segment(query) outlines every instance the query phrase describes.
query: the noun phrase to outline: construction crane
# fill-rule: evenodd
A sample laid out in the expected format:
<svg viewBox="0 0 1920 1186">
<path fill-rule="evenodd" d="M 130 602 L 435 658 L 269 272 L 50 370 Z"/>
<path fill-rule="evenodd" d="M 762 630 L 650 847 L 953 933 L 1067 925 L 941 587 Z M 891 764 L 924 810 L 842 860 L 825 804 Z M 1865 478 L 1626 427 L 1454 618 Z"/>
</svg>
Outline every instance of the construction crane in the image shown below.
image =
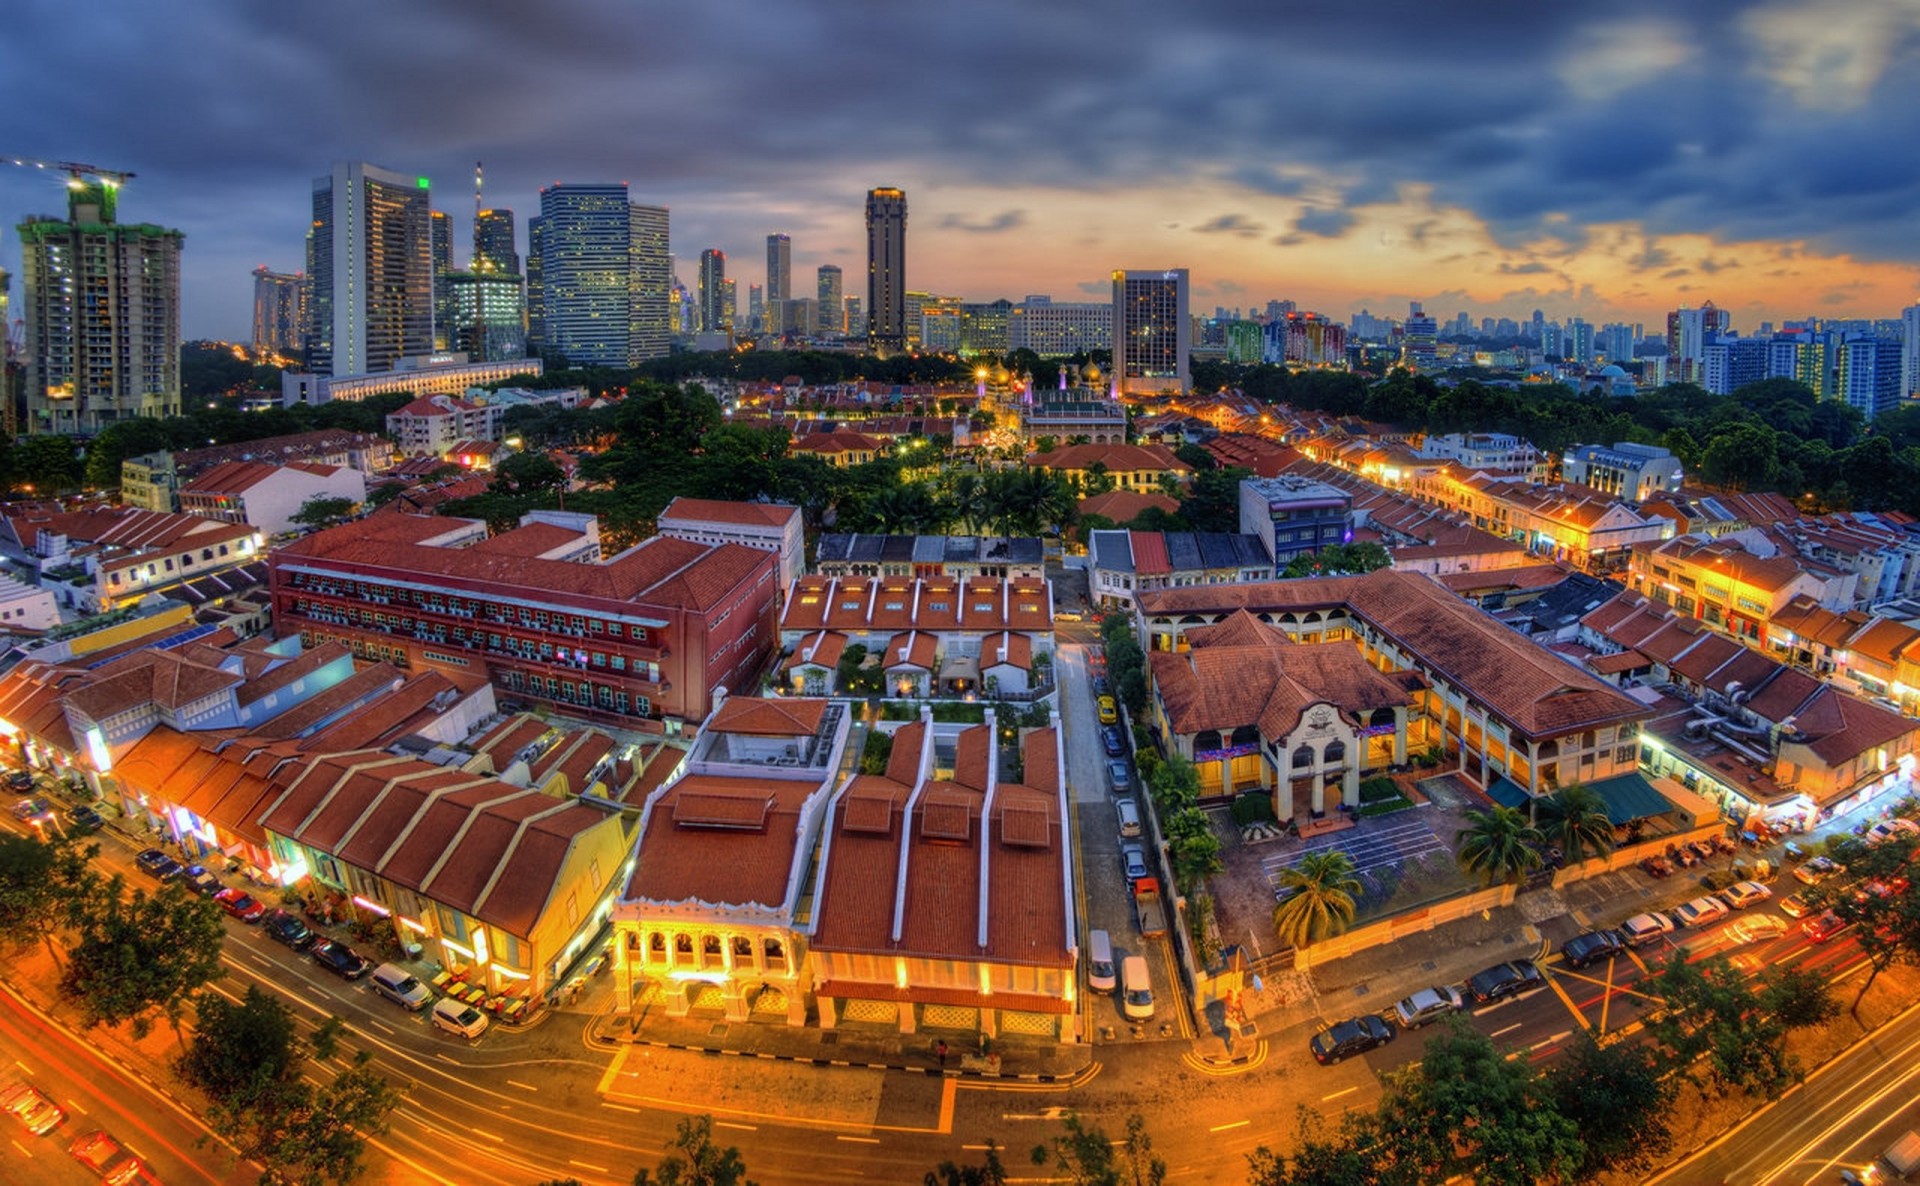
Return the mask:
<svg viewBox="0 0 1920 1186">
<path fill-rule="evenodd" d="M 88 178 L 97 178 L 116 186 L 122 185 L 137 174 L 130 171 L 111 170 L 88 164 L 68 161 L 51 161 L 0 154 L 0 160 L 19 166 L 58 170 L 68 173 L 74 185 L 82 184 Z"/>
</svg>

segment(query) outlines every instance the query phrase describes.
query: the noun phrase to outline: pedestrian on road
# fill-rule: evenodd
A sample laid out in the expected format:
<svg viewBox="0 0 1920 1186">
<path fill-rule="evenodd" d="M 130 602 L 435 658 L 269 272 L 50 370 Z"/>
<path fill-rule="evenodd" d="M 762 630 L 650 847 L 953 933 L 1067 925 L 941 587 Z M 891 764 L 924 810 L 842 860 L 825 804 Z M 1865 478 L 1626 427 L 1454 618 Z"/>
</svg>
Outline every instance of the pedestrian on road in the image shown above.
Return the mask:
<svg viewBox="0 0 1920 1186">
<path fill-rule="evenodd" d="M 941 1069 L 945 1067 L 948 1055 L 948 1048 L 947 1043 L 943 1040 L 937 1040 L 935 1046 L 935 1052 L 938 1063 Z"/>
</svg>

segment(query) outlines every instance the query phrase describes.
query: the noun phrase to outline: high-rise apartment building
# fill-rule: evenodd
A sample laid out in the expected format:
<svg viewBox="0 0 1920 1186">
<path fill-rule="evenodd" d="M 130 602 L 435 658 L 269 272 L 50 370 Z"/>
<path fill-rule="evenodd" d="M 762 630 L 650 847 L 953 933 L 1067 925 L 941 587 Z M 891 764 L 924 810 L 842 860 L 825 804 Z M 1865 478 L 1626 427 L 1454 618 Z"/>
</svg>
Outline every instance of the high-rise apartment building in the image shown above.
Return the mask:
<svg viewBox="0 0 1920 1186">
<path fill-rule="evenodd" d="M 521 270 L 520 259 L 517 249 L 514 213 L 511 209 L 484 209 L 477 213 L 474 230 L 472 271 L 488 271 L 519 275 Z"/>
<path fill-rule="evenodd" d="M 31 216 L 17 228 L 21 246 L 26 365 L 26 420 L 21 427 L 28 433 L 93 433 L 117 421 L 139 416 L 164 416 L 180 414 L 179 332 L 181 232 L 148 224 L 118 224 L 114 184 L 98 180 L 70 187 L 67 218 Z"/>
<path fill-rule="evenodd" d="M 1902 309 L 1902 392 L 1904 397 L 1911 398 L 1920 395 L 1920 303 Z"/>
<path fill-rule="evenodd" d="M 541 352 L 560 355 L 575 366 L 625 367 L 630 364 L 633 271 L 632 212 L 625 183 L 566 183 L 541 189 L 541 214 L 531 225 L 531 244 L 539 264 L 530 267 L 530 299 Z"/>
<path fill-rule="evenodd" d="M 907 204 L 903 189 L 883 187 L 868 191 L 866 217 L 868 239 L 867 334 L 869 350 L 877 354 L 896 353 L 906 348 L 908 331 L 905 251 Z"/>
<path fill-rule="evenodd" d="M 868 325 L 862 298 L 855 296 L 845 297 L 845 313 L 844 320 L 846 337 L 854 338 L 867 337 Z"/>
<path fill-rule="evenodd" d="M 1849 334 L 1835 349 L 1835 396 L 1852 405 L 1869 420 L 1898 406 L 1900 399 L 1902 345 L 1898 339 L 1871 334 Z"/>
<path fill-rule="evenodd" d="M 1730 317 L 1708 300 L 1698 309 L 1684 307 L 1668 314 L 1667 339 L 1671 381 L 1699 383 L 1703 370 L 1704 353 L 1708 344 L 1731 329 Z"/>
<path fill-rule="evenodd" d="M 446 273 L 444 279 L 448 288 L 450 317 L 446 327 L 447 347 L 467 353 L 471 362 L 496 362 L 526 357 L 527 337 L 522 281 L 517 275 L 489 270 Z"/>
<path fill-rule="evenodd" d="M 432 351 L 434 278 L 428 179 L 401 174 L 361 162 L 345 162 L 314 182 L 311 280 L 307 335 L 308 371 L 324 375 L 350 375 L 390 370 L 400 358 Z"/>
<path fill-rule="evenodd" d="M 730 277 L 720 281 L 721 299 L 721 318 L 722 326 L 729 330 L 738 323 L 736 281 Z"/>
<path fill-rule="evenodd" d="M 765 296 L 766 308 L 780 309 L 792 296 L 791 287 L 791 245 L 789 235 L 776 233 L 768 236 L 766 241 L 767 255 L 767 267 Z"/>
<path fill-rule="evenodd" d="M 749 289 L 747 316 L 747 325 L 752 332 L 777 332 L 779 328 L 777 315 L 772 318 L 768 318 L 762 285 L 750 284 Z"/>
<path fill-rule="evenodd" d="M 1121 394 L 1184 391 L 1189 385 L 1190 315 L 1188 269 L 1122 270 L 1112 272 L 1113 376 Z"/>
<path fill-rule="evenodd" d="M 253 350 L 257 354 L 270 354 L 291 357 L 299 355 L 304 346 L 306 279 L 305 275 L 276 273 L 262 265 L 254 270 Z"/>
<path fill-rule="evenodd" d="M 666 207 L 634 204 L 630 208 L 630 330 L 629 361 L 633 364 L 667 356 L 671 343 L 670 310 L 673 283 L 670 247 L 670 215 Z"/>
<path fill-rule="evenodd" d="M 703 332 L 720 332 L 728 325 L 724 292 L 726 256 L 718 248 L 708 248 L 701 253 L 697 283 L 697 297 L 699 313 L 699 329 Z"/>
<path fill-rule="evenodd" d="M 1576 318 L 1567 323 L 1565 339 L 1566 359 L 1582 365 L 1591 365 L 1596 359 L 1596 340 L 1594 327 L 1583 319 Z"/>
<path fill-rule="evenodd" d="M 1418 371 L 1430 371 L 1437 365 L 1437 325 L 1435 319 L 1424 311 L 1421 302 L 1411 302 L 1409 315 L 1404 324 L 1402 360 L 1409 368 Z"/>
<path fill-rule="evenodd" d="M 1008 346 L 1010 350 L 1027 349 L 1042 357 L 1062 357 L 1090 351 L 1112 349 L 1113 311 L 1110 304 L 1086 302 L 1057 303 L 1045 297 L 1030 296 L 1010 310 L 1008 324 Z"/>
<path fill-rule="evenodd" d="M 817 330 L 821 335 L 836 336 L 846 333 L 842 269 L 836 265 L 821 265 L 817 271 L 817 300 L 816 313 L 818 320 Z"/>
<path fill-rule="evenodd" d="M 448 212 L 430 211 L 430 224 L 433 277 L 434 342 L 436 349 L 445 349 L 449 340 L 452 317 L 447 277 L 454 271 L 452 222 Z"/>
</svg>

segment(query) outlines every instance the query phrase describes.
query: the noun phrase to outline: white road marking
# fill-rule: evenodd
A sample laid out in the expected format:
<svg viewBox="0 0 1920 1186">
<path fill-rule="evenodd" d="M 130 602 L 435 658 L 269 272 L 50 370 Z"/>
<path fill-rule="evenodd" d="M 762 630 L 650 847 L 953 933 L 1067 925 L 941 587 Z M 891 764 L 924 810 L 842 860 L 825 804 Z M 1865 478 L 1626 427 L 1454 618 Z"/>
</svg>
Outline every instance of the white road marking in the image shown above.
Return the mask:
<svg viewBox="0 0 1920 1186">
<path fill-rule="evenodd" d="M 758 1131 L 758 1125 L 743 1124 L 723 1121 L 715 1121 L 715 1127 L 721 1127 L 744 1131 Z"/>
<path fill-rule="evenodd" d="M 1352 1086 L 1322 1097 L 1324 1103 L 1331 1100 L 1354 1092 L 1358 1090 L 1358 1086 Z"/>
<path fill-rule="evenodd" d="M 377 1021 L 374 1021 L 370 1023 L 376 1028 L 390 1035 L 397 1035 L 397 1031 L 386 1025 Z"/>
<path fill-rule="evenodd" d="M 22 1062 L 16 1059 L 13 1064 L 18 1067 L 23 1071 L 30 1075 L 34 1073 L 32 1069 Z"/>
<path fill-rule="evenodd" d="M 835 1139 L 842 1142 L 855 1143 L 877 1144 L 881 1142 L 877 1138 L 852 1136 L 844 1135 L 837 1135 Z"/>
<path fill-rule="evenodd" d="M 27 1158 L 31 1159 L 33 1155 L 28 1149 L 17 1140 L 10 1139 L 10 1143 Z"/>
<path fill-rule="evenodd" d="M 607 1108 L 635 1114 L 640 1113 L 640 1108 L 634 1107 L 603 1101 L 602 1106 Z"/>
<path fill-rule="evenodd" d="M 569 1159 L 568 1164 L 593 1172 L 600 1173 L 606 1173 L 611 1172 L 605 1167 L 583 1162 L 577 1160 Z"/>
<path fill-rule="evenodd" d="M 463 1065 L 457 1060 L 443 1053 L 436 1053 L 437 1058 L 450 1064 L 457 1066 Z"/>
<path fill-rule="evenodd" d="M 538 1088 L 519 1081 L 509 1079 L 505 1081 L 510 1085 L 517 1087 L 530 1092 L 537 1092 Z"/>
<path fill-rule="evenodd" d="M 69 1106 L 83 1115 L 90 1115 L 89 1109 L 87 1109 L 76 1100 L 69 1097 Z"/>
<path fill-rule="evenodd" d="M 1216 1133 L 1250 1125 L 1250 1120 L 1242 1119 L 1242 1120 L 1209 1128 L 1209 1133 Z"/>
<path fill-rule="evenodd" d="M 1492 1033 L 1490 1036 L 1496 1038 L 1521 1027 L 1521 1023 L 1517 1022 Z"/>
</svg>

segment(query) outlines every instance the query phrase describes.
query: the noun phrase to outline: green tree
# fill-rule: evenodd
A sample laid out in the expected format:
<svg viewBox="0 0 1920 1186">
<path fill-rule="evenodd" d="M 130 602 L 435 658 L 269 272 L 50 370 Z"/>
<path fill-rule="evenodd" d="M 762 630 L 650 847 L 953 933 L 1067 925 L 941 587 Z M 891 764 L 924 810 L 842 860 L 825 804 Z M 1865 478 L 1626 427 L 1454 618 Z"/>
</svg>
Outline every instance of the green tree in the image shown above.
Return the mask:
<svg viewBox="0 0 1920 1186">
<path fill-rule="evenodd" d="M 1592 1030 L 1582 1030 L 1564 1056 L 1547 1074 L 1547 1087 L 1557 1111 L 1573 1122 L 1583 1139 L 1583 1153 L 1576 1181 L 1589 1181 L 1608 1171 L 1643 1172 L 1652 1169 L 1672 1146 L 1671 1106 L 1675 1092 L 1672 1080 L 1663 1074 L 1653 1051 L 1641 1043 L 1617 1041 L 1602 1044 Z"/>
<path fill-rule="evenodd" d="M 1355 544 L 1337 544 L 1322 548 L 1317 553 L 1303 553 L 1293 557 L 1280 575 L 1285 578 L 1299 578 L 1322 575 L 1354 575 L 1361 574 L 1392 566 L 1391 554 L 1381 544 L 1369 541 Z"/>
<path fill-rule="evenodd" d="M 1568 784 L 1547 797 L 1540 807 L 1542 819 L 1541 831 L 1546 838 L 1561 847 L 1567 861 L 1573 864 L 1610 853 L 1614 847 L 1613 826 L 1602 797 L 1590 787 L 1579 784 Z"/>
<path fill-rule="evenodd" d="M 169 434 L 164 422 L 150 417 L 135 417 L 108 425 L 92 438 L 87 445 L 85 464 L 85 481 L 90 486 L 103 489 L 119 487 L 122 462 L 127 458 L 171 449 Z"/>
<path fill-rule="evenodd" d="M 100 899 L 99 908 L 85 919 L 61 982 L 63 992 L 75 1001 L 88 1025 L 130 1023 L 137 1038 L 150 1032 L 156 1009 L 164 1015 L 178 1036 L 180 1019 L 191 995 L 221 975 L 220 950 L 225 933 L 220 908 L 207 898 L 189 894 L 175 884 L 152 894 L 137 889 L 123 898 L 117 875 Z"/>
<path fill-rule="evenodd" d="M 83 473 L 82 463 L 71 438 L 55 434 L 31 435 L 13 447 L 8 455 L 14 490 L 34 496 L 49 497 L 77 489 L 80 485 Z"/>
<path fill-rule="evenodd" d="M 737 1147 L 719 1147 L 713 1142 L 711 1116 L 684 1118 L 679 1122 L 675 1139 L 667 1145 L 668 1153 L 651 1174 L 644 1166 L 634 1175 L 633 1186 L 755 1186 L 746 1176 L 746 1168 Z"/>
<path fill-rule="evenodd" d="M 1665 1052 L 1668 1066 L 1702 1089 L 1712 1087 L 1722 1095 L 1738 1090 L 1757 1095 L 1773 1095 L 1797 1078 L 1797 1066 L 1784 1047 L 1786 1022 L 1764 1009 L 1761 987 L 1751 982 L 1722 955 L 1692 961 L 1676 951 L 1655 975 L 1653 988 L 1664 1000 L 1663 1008 L 1646 1019 L 1646 1031 Z"/>
<path fill-rule="evenodd" d="M 1286 894 L 1273 911 L 1273 925 L 1277 941 L 1296 948 L 1307 948 L 1314 943 L 1346 932 L 1355 918 L 1357 897 L 1363 888 L 1350 858 L 1342 851 L 1311 853 L 1280 873 L 1277 887 Z"/>
<path fill-rule="evenodd" d="M 301 1058 L 300 1032 L 290 1008 L 252 984 L 238 1003 L 217 993 L 203 990 L 195 999 L 196 1022 L 191 1043 L 178 1064 L 183 1076 L 213 1097 L 218 1107 L 232 1102 L 236 1114 L 224 1117 L 229 1123 L 243 1118 L 245 1109 L 266 1092 L 296 1076 Z"/>
<path fill-rule="evenodd" d="M 98 850 L 97 844 L 82 847 L 69 838 L 55 836 L 47 842 L 0 832 L 0 944 L 19 945 L 41 941 L 58 966 L 62 959 L 54 937 L 61 928 L 79 924 L 98 897 L 101 881 L 88 864 Z"/>
<path fill-rule="evenodd" d="M 1329 1131 L 1324 1118 L 1303 1103 L 1297 1107 L 1298 1132 L 1292 1157 L 1279 1156 L 1263 1145 L 1249 1155 L 1249 1186 L 1389 1186 L 1376 1150 L 1379 1143 L 1376 1120 L 1371 1114 L 1347 1112 L 1336 1129 Z"/>
<path fill-rule="evenodd" d="M 1517 809 L 1496 805 L 1491 810 L 1469 810 L 1466 814 L 1470 824 L 1456 833 L 1458 863 L 1465 872 L 1479 876 L 1487 887 L 1503 883 L 1518 884 L 1543 862 L 1537 847 L 1544 839 L 1540 831 L 1530 825 Z"/>
<path fill-rule="evenodd" d="M 390 1115 L 400 1101 L 399 1093 L 372 1068 L 372 1052 L 359 1050 L 352 1065 L 315 1091 L 303 1083 L 291 1085 L 289 1105 L 273 1115 L 282 1122 L 268 1141 L 252 1152 L 267 1166 L 261 1180 L 265 1186 L 292 1186 L 319 1181 L 343 1186 L 360 1176 L 367 1136 L 388 1133 Z"/>
<path fill-rule="evenodd" d="M 492 485 L 495 491 L 508 495 L 537 495 L 563 489 L 567 481 L 565 471 L 544 452 L 521 452 L 510 455 L 496 466 Z"/>
<path fill-rule="evenodd" d="M 296 524 L 317 529 L 327 527 L 343 520 L 351 514 L 355 505 L 352 499 L 344 497 L 316 496 L 305 501 L 297 512 L 290 517 L 290 521 Z"/>
<path fill-rule="evenodd" d="M 1035 1165 L 1053 1164 L 1053 1168 L 1074 1186 L 1162 1186 L 1167 1170 L 1164 1160 L 1155 1155 L 1141 1115 L 1129 1115 L 1125 1140 L 1112 1143 L 1103 1130 L 1085 1124 L 1076 1113 L 1068 1112 L 1063 1119 L 1064 1133 L 1033 1149 L 1032 1158 Z"/>
<path fill-rule="evenodd" d="M 1207 878 L 1224 867 L 1219 855 L 1221 845 L 1206 814 L 1195 806 L 1186 806 L 1163 817 L 1163 825 L 1167 840 L 1170 860 L 1177 889 L 1184 895 L 1194 895 Z"/>
<path fill-rule="evenodd" d="M 1708 482 L 1735 491 L 1768 489 L 1779 470 L 1779 443 L 1774 431 L 1762 424 L 1739 423 L 1714 436 L 1706 445 L 1701 462 L 1702 477 Z"/>
<path fill-rule="evenodd" d="M 1896 963 L 1920 963 L 1920 891 L 1899 891 L 1895 888 L 1920 878 L 1920 869 L 1915 868 L 1910 842 L 1888 842 L 1871 847 L 1851 842 L 1842 858 L 1865 889 L 1824 887 L 1817 900 L 1851 926 L 1869 968 L 1849 1008 L 1857 1014 L 1860 1003 L 1880 973 Z"/>
<path fill-rule="evenodd" d="M 1239 481 L 1253 476 L 1250 470 L 1239 466 L 1196 472 L 1181 504 L 1180 515 L 1198 532 L 1218 532 L 1233 533 L 1239 530 Z"/>
</svg>

